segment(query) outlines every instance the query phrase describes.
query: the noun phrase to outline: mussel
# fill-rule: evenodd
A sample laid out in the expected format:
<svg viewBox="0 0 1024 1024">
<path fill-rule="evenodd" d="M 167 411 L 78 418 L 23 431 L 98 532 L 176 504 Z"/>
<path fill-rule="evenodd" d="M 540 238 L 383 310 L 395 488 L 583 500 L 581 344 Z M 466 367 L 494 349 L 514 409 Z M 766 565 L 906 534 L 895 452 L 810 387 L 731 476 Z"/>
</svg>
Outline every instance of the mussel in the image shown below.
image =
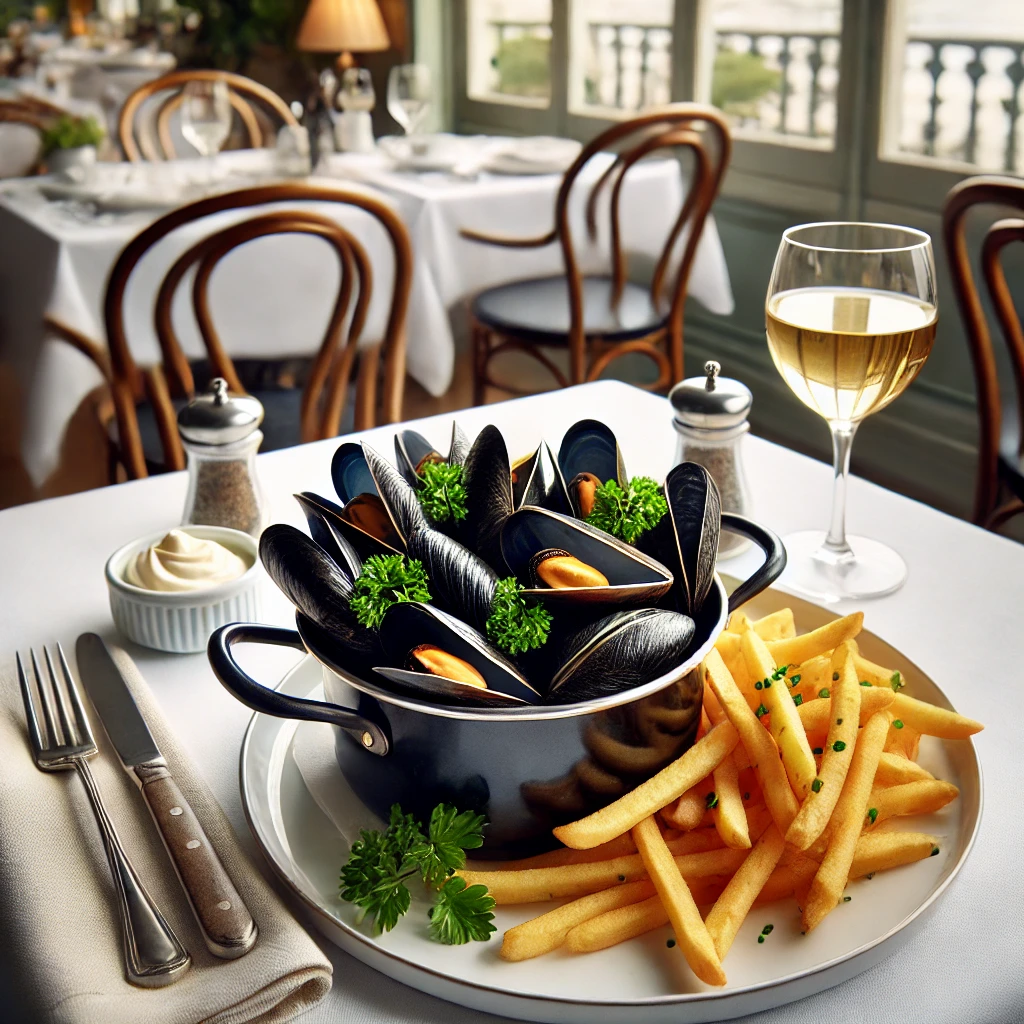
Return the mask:
<svg viewBox="0 0 1024 1024">
<path fill-rule="evenodd" d="M 651 557 L 580 520 L 543 509 L 526 506 L 513 513 L 504 524 L 501 533 L 502 554 L 506 563 L 530 596 L 549 604 L 565 606 L 592 604 L 623 606 L 654 603 L 669 591 L 674 581 L 671 571 Z"/>
<path fill-rule="evenodd" d="M 385 615 L 380 631 L 381 644 L 391 667 L 377 666 L 374 671 L 401 687 L 414 690 L 431 697 L 485 705 L 516 705 L 541 703 L 541 697 L 511 663 L 480 634 L 457 619 L 427 604 L 412 602 L 404 602 L 392 606 Z"/>
<path fill-rule="evenodd" d="M 274 524 L 266 528 L 260 538 L 259 551 L 261 560 L 271 578 L 299 611 L 328 633 L 345 650 L 350 653 L 351 669 L 358 674 L 366 674 L 381 658 L 381 648 L 377 634 L 360 623 L 349 605 L 353 594 L 353 579 L 325 550 L 299 530 L 287 524 Z"/>
<path fill-rule="evenodd" d="M 457 423 L 453 423 L 452 436 L 448 457 L 441 455 L 424 436 L 413 430 L 402 430 L 397 433 L 394 440 L 396 459 L 396 465 L 409 484 L 415 488 L 419 483 L 423 467 L 428 462 L 447 462 L 452 465 L 463 465 L 469 450 L 469 440 Z"/>
<path fill-rule="evenodd" d="M 561 657 L 561 666 L 552 678 L 547 697 L 548 704 L 572 704 L 608 696 L 652 682 L 683 662 L 695 636 L 695 624 L 689 616 L 661 609 L 641 608 L 617 612 L 584 627 L 568 640 Z"/>
<path fill-rule="evenodd" d="M 504 438 L 496 427 L 489 425 L 483 429 L 469 450 L 463 469 L 463 484 L 465 488 L 467 515 L 461 526 L 460 536 L 466 545 L 500 574 L 504 575 L 505 567 L 501 552 L 500 535 L 503 524 L 513 510 L 511 472 L 508 453 Z"/>
<path fill-rule="evenodd" d="M 593 509 L 595 489 L 612 479 L 624 489 L 629 485 L 624 463 L 615 434 L 601 421 L 588 419 L 579 421 L 566 431 L 559 449 L 558 464 L 562 478 L 565 482 L 574 514 L 584 520 Z"/>
<path fill-rule="evenodd" d="M 346 535 L 346 528 L 349 524 L 345 521 L 343 508 L 334 502 L 312 492 L 303 492 L 293 495 L 299 503 L 307 522 L 311 536 L 350 576 L 354 580 L 360 573 L 363 559 L 351 541 Z"/>
<path fill-rule="evenodd" d="M 557 462 L 547 443 L 543 441 L 535 451 L 514 463 L 511 468 L 512 500 L 513 508 L 517 509 L 525 505 L 546 508 L 565 515 L 574 514 L 568 491 Z"/>
</svg>

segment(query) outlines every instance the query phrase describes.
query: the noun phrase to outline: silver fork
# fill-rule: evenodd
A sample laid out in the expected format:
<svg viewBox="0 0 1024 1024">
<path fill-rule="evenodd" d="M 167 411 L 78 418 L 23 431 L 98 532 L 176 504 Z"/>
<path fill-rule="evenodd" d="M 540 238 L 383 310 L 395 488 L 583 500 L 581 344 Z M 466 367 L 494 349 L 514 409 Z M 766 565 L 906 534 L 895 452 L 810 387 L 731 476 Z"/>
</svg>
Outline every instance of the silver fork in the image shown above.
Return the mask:
<svg viewBox="0 0 1024 1024">
<path fill-rule="evenodd" d="M 27 676 L 20 654 L 16 655 L 18 675 L 37 766 L 44 771 L 75 770 L 82 779 L 102 834 L 118 900 L 127 978 L 130 983 L 144 987 L 156 987 L 173 983 L 188 969 L 191 959 L 144 887 L 126 854 L 102 800 L 87 759 L 97 754 L 98 749 L 75 682 L 62 649 L 58 643 L 57 655 L 66 690 L 66 696 L 59 682 L 49 650 L 43 648 L 49 683 L 45 682 L 35 651 L 29 652 L 45 728 L 41 728 L 37 707 L 37 698 Z"/>
</svg>

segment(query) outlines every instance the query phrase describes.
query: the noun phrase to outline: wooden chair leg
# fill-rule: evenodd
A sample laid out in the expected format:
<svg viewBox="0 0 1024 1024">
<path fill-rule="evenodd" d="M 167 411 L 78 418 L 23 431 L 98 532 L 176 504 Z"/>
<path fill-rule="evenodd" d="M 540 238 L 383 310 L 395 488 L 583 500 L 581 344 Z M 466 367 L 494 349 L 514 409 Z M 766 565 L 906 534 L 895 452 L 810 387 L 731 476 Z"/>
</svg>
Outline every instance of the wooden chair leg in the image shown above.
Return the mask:
<svg viewBox="0 0 1024 1024">
<path fill-rule="evenodd" d="M 375 426 L 377 398 L 377 378 L 380 360 L 380 345 L 373 345 L 360 351 L 360 360 L 358 369 L 356 399 L 354 414 L 354 427 L 356 431 L 369 430 Z"/>
<path fill-rule="evenodd" d="M 474 318 L 471 322 L 471 340 L 473 367 L 473 406 L 484 405 L 486 398 L 486 381 L 487 367 L 489 360 L 489 330 L 482 324 Z"/>
</svg>

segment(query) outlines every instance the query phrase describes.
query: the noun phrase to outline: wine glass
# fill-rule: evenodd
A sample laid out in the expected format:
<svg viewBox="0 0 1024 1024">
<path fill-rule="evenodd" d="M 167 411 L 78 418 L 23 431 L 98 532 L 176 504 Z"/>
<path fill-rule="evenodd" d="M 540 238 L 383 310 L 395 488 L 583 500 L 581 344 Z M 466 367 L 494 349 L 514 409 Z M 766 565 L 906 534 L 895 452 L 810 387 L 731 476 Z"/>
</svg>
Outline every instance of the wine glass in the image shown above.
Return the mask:
<svg viewBox="0 0 1024 1024">
<path fill-rule="evenodd" d="M 393 67 L 389 75 L 387 104 L 388 110 L 394 119 L 399 123 L 407 135 L 414 135 L 426 116 L 431 99 L 431 78 L 429 66 L 421 64 L 406 64 Z"/>
<path fill-rule="evenodd" d="M 213 160 L 226 141 L 231 127 L 232 113 L 227 83 L 216 80 L 200 80 L 187 82 L 184 88 L 181 112 L 181 128 L 184 138 L 205 158 L 207 169 L 207 184 L 213 181 Z"/>
<path fill-rule="evenodd" d="M 800 532 L 784 538 L 789 558 L 784 584 L 821 601 L 868 598 L 891 593 L 903 585 L 907 572 L 903 559 L 886 545 L 871 539 L 845 534 L 845 505 L 851 446 L 862 418 L 887 406 L 916 378 L 932 349 L 937 323 L 935 268 L 930 236 L 923 232 L 894 225 L 858 223 L 823 223 L 794 226 L 783 233 L 766 298 L 766 326 L 769 349 L 777 369 L 799 399 L 828 422 L 832 437 L 835 480 L 830 530 Z"/>
</svg>

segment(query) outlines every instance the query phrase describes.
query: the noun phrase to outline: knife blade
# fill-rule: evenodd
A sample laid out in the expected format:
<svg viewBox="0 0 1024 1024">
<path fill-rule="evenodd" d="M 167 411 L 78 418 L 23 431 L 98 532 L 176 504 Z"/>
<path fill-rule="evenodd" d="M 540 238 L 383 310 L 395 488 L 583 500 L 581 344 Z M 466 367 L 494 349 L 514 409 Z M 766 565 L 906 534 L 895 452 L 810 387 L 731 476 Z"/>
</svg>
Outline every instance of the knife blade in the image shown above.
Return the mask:
<svg viewBox="0 0 1024 1024">
<path fill-rule="evenodd" d="M 257 939 L 257 927 L 188 802 L 179 789 L 139 709 L 123 675 L 102 638 L 88 632 L 77 639 L 76 652 L 80 678 L 126 771 L 139 785 L 211 953 L 223 959 L 235 959 L 249 952 Z"/>
</svg>

